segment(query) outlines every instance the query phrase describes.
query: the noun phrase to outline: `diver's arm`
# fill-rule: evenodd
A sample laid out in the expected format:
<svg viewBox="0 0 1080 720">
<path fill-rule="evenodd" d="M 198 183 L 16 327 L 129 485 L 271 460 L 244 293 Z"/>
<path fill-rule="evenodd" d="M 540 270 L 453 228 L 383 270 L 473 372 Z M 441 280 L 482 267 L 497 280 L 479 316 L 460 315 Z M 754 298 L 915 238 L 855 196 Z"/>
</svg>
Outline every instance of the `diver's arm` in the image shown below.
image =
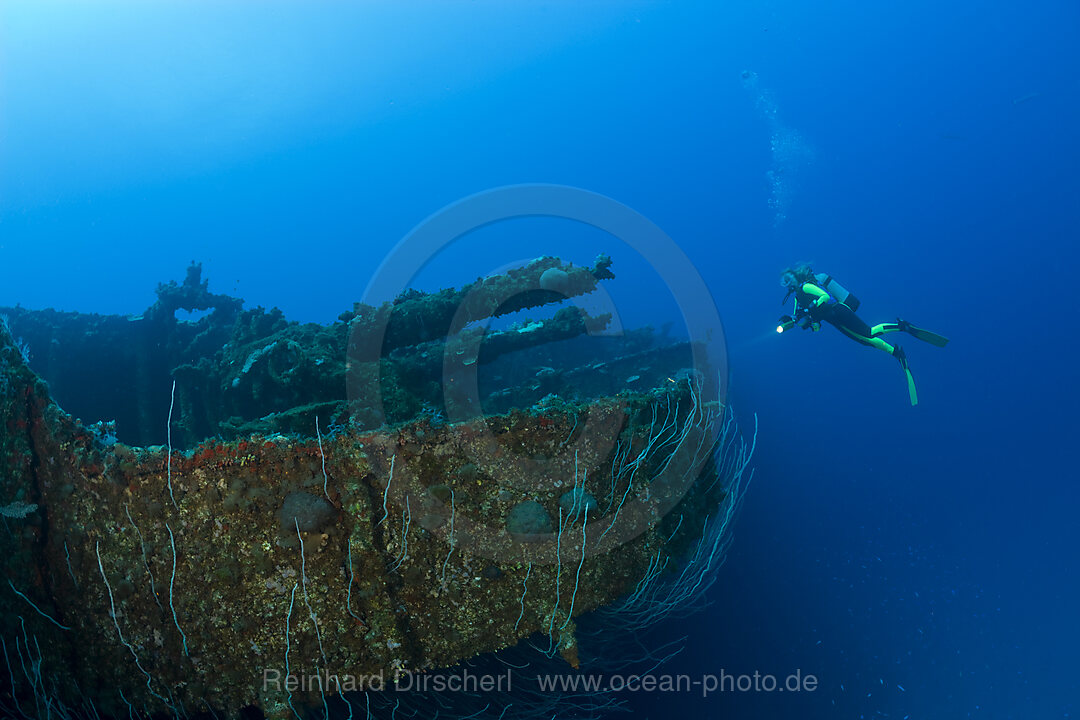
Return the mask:
<svg viewBox="0 0 1080 720">
<path fill-rule="evenodd" d="M 826 304 L 832 304 L 836 302 L 834 298 L 826 291 L 820 287 L 812 283 L 804 283 L 801 290 L 808 295 L 814 296 L 815 300 L 811 303 L 810 310 Z"/>
<path fill-rule="evenodd" d="M 803 329 L 809 329 L 816 332 L 820 329 L 821 313 L 819 310 L 822 306 L 835 304 L 836 300 L 826 291 L 820 287 L 812 283 L 804 283 L 802 290 L 804 294 L 815 299 L 804 309 L 805 315 L 805 321 L 802 325 Z"/>
</svg>

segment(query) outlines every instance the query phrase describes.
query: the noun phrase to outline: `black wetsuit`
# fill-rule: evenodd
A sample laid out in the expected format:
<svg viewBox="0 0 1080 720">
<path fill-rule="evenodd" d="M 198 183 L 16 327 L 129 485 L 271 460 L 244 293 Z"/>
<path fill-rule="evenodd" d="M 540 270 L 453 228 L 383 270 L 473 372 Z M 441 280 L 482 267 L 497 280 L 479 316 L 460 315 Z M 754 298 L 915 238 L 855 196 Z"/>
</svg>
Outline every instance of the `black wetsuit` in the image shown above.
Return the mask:
<svg viewBox="0 0 1080 720">
<path fill-rule="evenodd" d="M 797 304 L 796 309 L 797 317 L 800 311 L 807 311 L 812 321 L 817 322 L 825 321 L 831 324 L 845 334 L 854 339 L 865 344 L 872 344 L 873 332 L 870 326 L 855 314 L 849 307 L 838 301 L 818 286 L 812 283 L 805 283 L 795 291 Z M 831 298 L 821 305 L 815 306 L 814 301 L 819 297 L 802 289 L 809 285 Z"/>
<path fill-rule="evenodd" d="M 795 318 L 801 320 L 808 317 L 811 322 L 810 327 L 817 330 L 821 321 L 830 323 L 848 337 L 864 345 L 885 351 L 900 361 L 906 376 L 911 404 L 916 405 L 918 401 L 914 382 L 903 350 L 899 345 L 893 346 L 881 338 L 882 334 L 900 331 L 912 332 L 911 325 L 898 321 L 894 323 L 883 323 L 872 327 L 856 315 L 853 310 L 817 284 L 810 282 L 805 282 L 795 287 L 796 303 Z M 947 342 L 946 338 L 920 330 L 922 338 L 941 347 Z"/>
</svg>

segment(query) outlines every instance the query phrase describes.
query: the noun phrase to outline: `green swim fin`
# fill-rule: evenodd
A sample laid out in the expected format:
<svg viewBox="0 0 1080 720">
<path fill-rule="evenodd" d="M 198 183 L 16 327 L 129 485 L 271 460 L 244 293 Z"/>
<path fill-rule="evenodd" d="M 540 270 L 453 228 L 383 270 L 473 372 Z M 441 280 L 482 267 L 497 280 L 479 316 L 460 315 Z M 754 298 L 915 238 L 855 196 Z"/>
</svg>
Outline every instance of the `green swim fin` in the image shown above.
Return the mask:
<svg viewBox="0 0 1080 720">
<path fill-rule="evenodd" d="M 907 381 L 910 401 L 912 406 L 916 406 L 918 403 L 917 392 L 913 377 L 909 368 L 905 366 L 904 369 Z"/>
<path fill-rule="evenodd" d="M 902 320 L 897 320 L 901 330 L 921 340 L 938 347 L 945 347 L 949 341 L 949 339 L 941 335 L 914 326 L 907 322 Z"/>
<path fill-rule="evenodd" d="M 902 347 L 896 346 L 893 353 L 900 363 L 904 371 L 907 382 L 910 402 L 913 407 L 918 404 L 917 392 L 914 380 L 906 359 L 906 355 Z"/>
</svg>

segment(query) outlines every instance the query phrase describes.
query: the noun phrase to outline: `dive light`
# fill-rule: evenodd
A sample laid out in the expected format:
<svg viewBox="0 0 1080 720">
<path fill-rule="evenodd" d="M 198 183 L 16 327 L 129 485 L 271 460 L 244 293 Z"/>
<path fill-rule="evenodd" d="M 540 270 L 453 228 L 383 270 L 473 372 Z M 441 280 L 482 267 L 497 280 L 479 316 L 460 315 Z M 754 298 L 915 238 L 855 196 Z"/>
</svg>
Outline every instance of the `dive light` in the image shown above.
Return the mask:
<svg viewBox="0 0 1080 720">
<path fill-rule="evenodd" d="M 796 322 L 790 315 L 784 315 L 779 318 L 776 330 L 778 334 L 790 329 L 795 326 Z"/>
</svg>

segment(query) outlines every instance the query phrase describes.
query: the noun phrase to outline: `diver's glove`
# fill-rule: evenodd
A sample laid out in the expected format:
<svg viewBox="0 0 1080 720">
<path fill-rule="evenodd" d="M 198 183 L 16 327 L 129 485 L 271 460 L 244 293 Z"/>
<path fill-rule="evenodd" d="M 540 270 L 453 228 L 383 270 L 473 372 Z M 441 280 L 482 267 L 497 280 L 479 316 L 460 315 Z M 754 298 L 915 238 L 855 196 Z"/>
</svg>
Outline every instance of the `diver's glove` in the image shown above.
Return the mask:
<svg viewBox="0 0 1080 720">
<path fill-rule="evenodd" d="M 823 305 L 836 303 L 835 302 L 831 295 L 823 295 L 816 298 L 812 303 L 812 308 L 819 308 Z"/>
</svg>

